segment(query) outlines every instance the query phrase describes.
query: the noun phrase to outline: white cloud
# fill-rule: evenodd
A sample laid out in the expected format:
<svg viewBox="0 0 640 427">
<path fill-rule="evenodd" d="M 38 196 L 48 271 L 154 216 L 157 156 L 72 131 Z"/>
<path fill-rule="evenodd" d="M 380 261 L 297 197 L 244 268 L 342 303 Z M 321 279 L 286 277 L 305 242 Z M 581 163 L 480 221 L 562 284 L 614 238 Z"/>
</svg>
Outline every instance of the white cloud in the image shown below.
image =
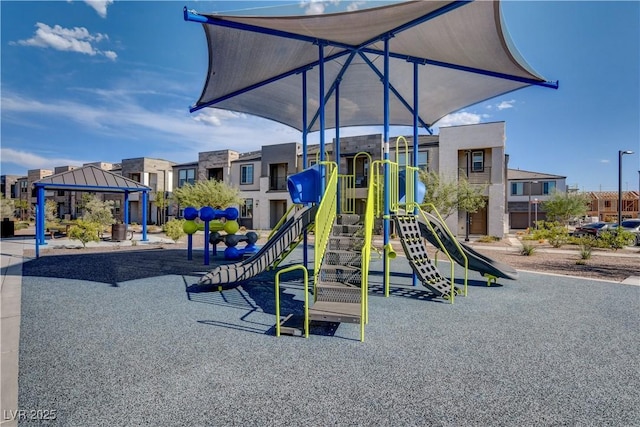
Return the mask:
<svg viewBox="0 0 640 427">
<path fill-rule="evenodd" d="M 226 110 L 218 109 L 208 108 L 199 111 L 193 118 L 196 122 L 200 122 L 204 124 L 215 126 L 221 126 L 223 122 L 229 119 L 245 118 L 246 116 L 244 114 Z"/>
<path fill-rule="evenodd" d="M 326 8 L 330 5 L 338 5 L 340 2 L 340 0 L 302 0 L 300 3 L 300 7 L 305 9 L 305 15 L 316 15 L 325 13 Z M 352 4 L 359 3 L 357 2 L 353 2 Z"/>
<path fill-rule="evenodd" d="M 503 101 L 499 103 L 496 107 L 499 110 L 507 109 L 509 108 L 513 108 L 516 101 L 514 100 L 511 100 L 507 101 Z"/>
<path fill-rule="evenodd" d="M 349 12 L 355 11 L 359 9 L 359 8 L 367 2 L 363 1 L 354 1 L 347 5 L 347 6 L 346 10 Z"/>
<path fill-rule="evenodd" d="M 480 123 L 481 119 L 486 116 L 473 113 L 463 111 L 461 112 L 453 113 L 446 116 L 436 122 L 435 126 L 439 127 L 443 127 L 465 125 L 476 124 Z"/>
<path fill-rule="evenodd" d="M 602 159 L 601 158 L 600 163 L 606 164 L 610 163 L 610 160 L 606 159 Z"/>
<path fill-rule="evenodd" d="M 11 148 L 0 148 L 0 155 L 3 163 L 12 163 L 20 166 L 26 169 L 51 169 L 55 166 L 70 165 L 79 165 L 90 162 L 88 161 L 81 161 L 64 158 L 57 158 L 49 156 L 43 156 L 20 150 L 16 150 Z"/>
<path fill-rule="evenodd" d="M 101 17 L 106 18 L 107 14 L 107 9 L 112 3 L 113 5 L 114 0 L 85 0 L 85 3 L 94 9 Z"/>
<path fill-rule="evenodd" d="M 75 52 L 85 54 L 92 56 L 99 55 L 103 55 L 112 60 L 117 59 L 117 54 L 112 51 L 102 51 L 94 47 L 92 43 L 98 43 L 108 39 L 108 35 L 99 33 L 91 34 L 85 27 L 64 28 L 59 25 L 51 27 L 46 24 L 38 22 L 36 25 L 37 29 L 32 37 L 28 39 L 15 42 L 10 42 L 10 44 L 15 45 L 29 46 L 45 48 L 52 48 L 61 51 Z"/>
</svg>

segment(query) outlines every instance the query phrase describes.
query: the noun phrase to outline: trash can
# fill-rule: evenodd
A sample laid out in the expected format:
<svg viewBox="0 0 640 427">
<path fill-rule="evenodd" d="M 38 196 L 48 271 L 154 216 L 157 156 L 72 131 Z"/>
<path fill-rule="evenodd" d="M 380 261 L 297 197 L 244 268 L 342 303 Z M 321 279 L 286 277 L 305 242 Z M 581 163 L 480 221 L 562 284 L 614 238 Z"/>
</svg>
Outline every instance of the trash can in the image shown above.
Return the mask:
<svg viewBox="0 0 640 427">
<path fill-rule="evenodd" d="M 111 240 L 114 241 L 125 241 L 126 239 L 126 228 L 125 224 L 114 224 L 112 225 L 111 236 Z"/>
<path fill-rule="evenodd" d="M 14 221 L 9 220 L 9 218 L 4 218 L 1 223 L 0 222 L 1 226 L 0 234 L 2 238 L 10 237 L 14 237 Z"/>
</svg>

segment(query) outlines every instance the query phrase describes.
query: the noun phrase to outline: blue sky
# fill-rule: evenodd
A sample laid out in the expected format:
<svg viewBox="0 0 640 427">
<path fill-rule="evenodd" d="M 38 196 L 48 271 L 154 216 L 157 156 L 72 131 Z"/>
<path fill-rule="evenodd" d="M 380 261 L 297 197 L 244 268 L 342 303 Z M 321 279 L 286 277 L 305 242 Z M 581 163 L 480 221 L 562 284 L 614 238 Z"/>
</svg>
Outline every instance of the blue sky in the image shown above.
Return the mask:
<svg viewBox="0 0 640 427">
<path fill-rule="evenodd" d="M 219 1 L 215 2 L 119 1 L 4 1 L 0 1 L 1 25 L 1 174 L 26 174 L 26 170 L 101 161 L 118 163 L 121 159 L 145 156 L 161 158 L 181 163 L 197 160 L 197 152 L 224 149 L 251 151 L 268 144 L 301 141 L 300 132 L 259 118 L 211 109 L 192 114 L 187 110 L 200 96 L 207 68 L 207 44 L 200 25 L 182 20 L 183 6 L 203 12 L 275 14 L 327 13 L 384 4 L 380 2 L 348 1 Z M 584 190 L 617 190 L 618 149 L 633 150 L 635 154 L 623 156 L 623 189 L 638 190 L 640 163 L 640 2 L 538 1 L 504 1 L 504 17 L 512 40 L 529 65 L 547 79 L 560 81 L 559 90 L 531 87 L 483 102 L 446 117 L 439 125 L 505 121 L 510 167 L 566 176 L 568 184 Z M 383 131 L 381 128 L 342 129 L 341 136 Z M 411 134 L 409 129 L 392 130 L 392 134 Z"/>
</svg>

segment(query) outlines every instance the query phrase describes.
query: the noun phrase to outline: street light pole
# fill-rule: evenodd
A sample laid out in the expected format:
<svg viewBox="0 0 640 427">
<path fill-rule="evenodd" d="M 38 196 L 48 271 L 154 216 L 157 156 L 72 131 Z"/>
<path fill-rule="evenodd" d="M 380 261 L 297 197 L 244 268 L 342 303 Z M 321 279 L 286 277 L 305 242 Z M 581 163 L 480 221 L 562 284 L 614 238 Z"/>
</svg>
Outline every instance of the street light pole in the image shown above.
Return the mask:
<svg viewBox="0 0 640 427">
<path fill-rule="evenodd" d="M 538 200 L 536 197 L 534 200 L 534 212 L 535 212 L 534 217 L 535 227 L 537 231 L 538 225 Z"/>
<path fill-rule="evenodd" d="M 628 154 L 633 154 L 633 151 L 629 150 L 619 150 L 618 175 L 618 213 L 617 230 L 618 234 L 621 229 L 622 217 L 622 159 L 623 155 Z"/>
</svg>

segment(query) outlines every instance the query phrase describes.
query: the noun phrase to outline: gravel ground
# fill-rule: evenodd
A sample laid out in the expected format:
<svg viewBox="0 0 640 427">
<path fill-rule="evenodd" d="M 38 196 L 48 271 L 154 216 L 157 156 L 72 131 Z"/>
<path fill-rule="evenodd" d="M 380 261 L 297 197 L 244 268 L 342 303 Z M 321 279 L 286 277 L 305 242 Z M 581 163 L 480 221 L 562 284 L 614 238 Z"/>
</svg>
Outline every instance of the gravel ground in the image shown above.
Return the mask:
<svg viewBox="0 0 640 427">
<path fill-rule="evenodd" d="M 640 418 L 640 375 L 638 369 L 640 287 L 572 278 L 522 273 L 517 281 L 500 280 L 489 288 L 478 274 L 470 274 L 469 296 L 449 305 L 409 285 L 408 264 L 400 257 L 393 261 L 393 289 L 390 299 L 380 296 L 380 260 L 372 264 L 370 314 L 365 343 L 359 343 L 359 325 L 345 324 L 313 327 L 311 338 L 274 337 L 273 273 L 266 273 L 239 287 L 222 292 L 189 292 L 187 288 L 205 268 L 197 252 L 189 262 L 183 249 L 131 250 L 47 256 L 24 263 L 20 352 L 19 407 L 25 409 L 57 410 L 54 425 L 76 426 L 335 425 L 533 426 L 546 425 L 637 425 Z M 297 273 L 284 275 L 283 313 L 301 313 L 303 296 Z"/>
</svg>

